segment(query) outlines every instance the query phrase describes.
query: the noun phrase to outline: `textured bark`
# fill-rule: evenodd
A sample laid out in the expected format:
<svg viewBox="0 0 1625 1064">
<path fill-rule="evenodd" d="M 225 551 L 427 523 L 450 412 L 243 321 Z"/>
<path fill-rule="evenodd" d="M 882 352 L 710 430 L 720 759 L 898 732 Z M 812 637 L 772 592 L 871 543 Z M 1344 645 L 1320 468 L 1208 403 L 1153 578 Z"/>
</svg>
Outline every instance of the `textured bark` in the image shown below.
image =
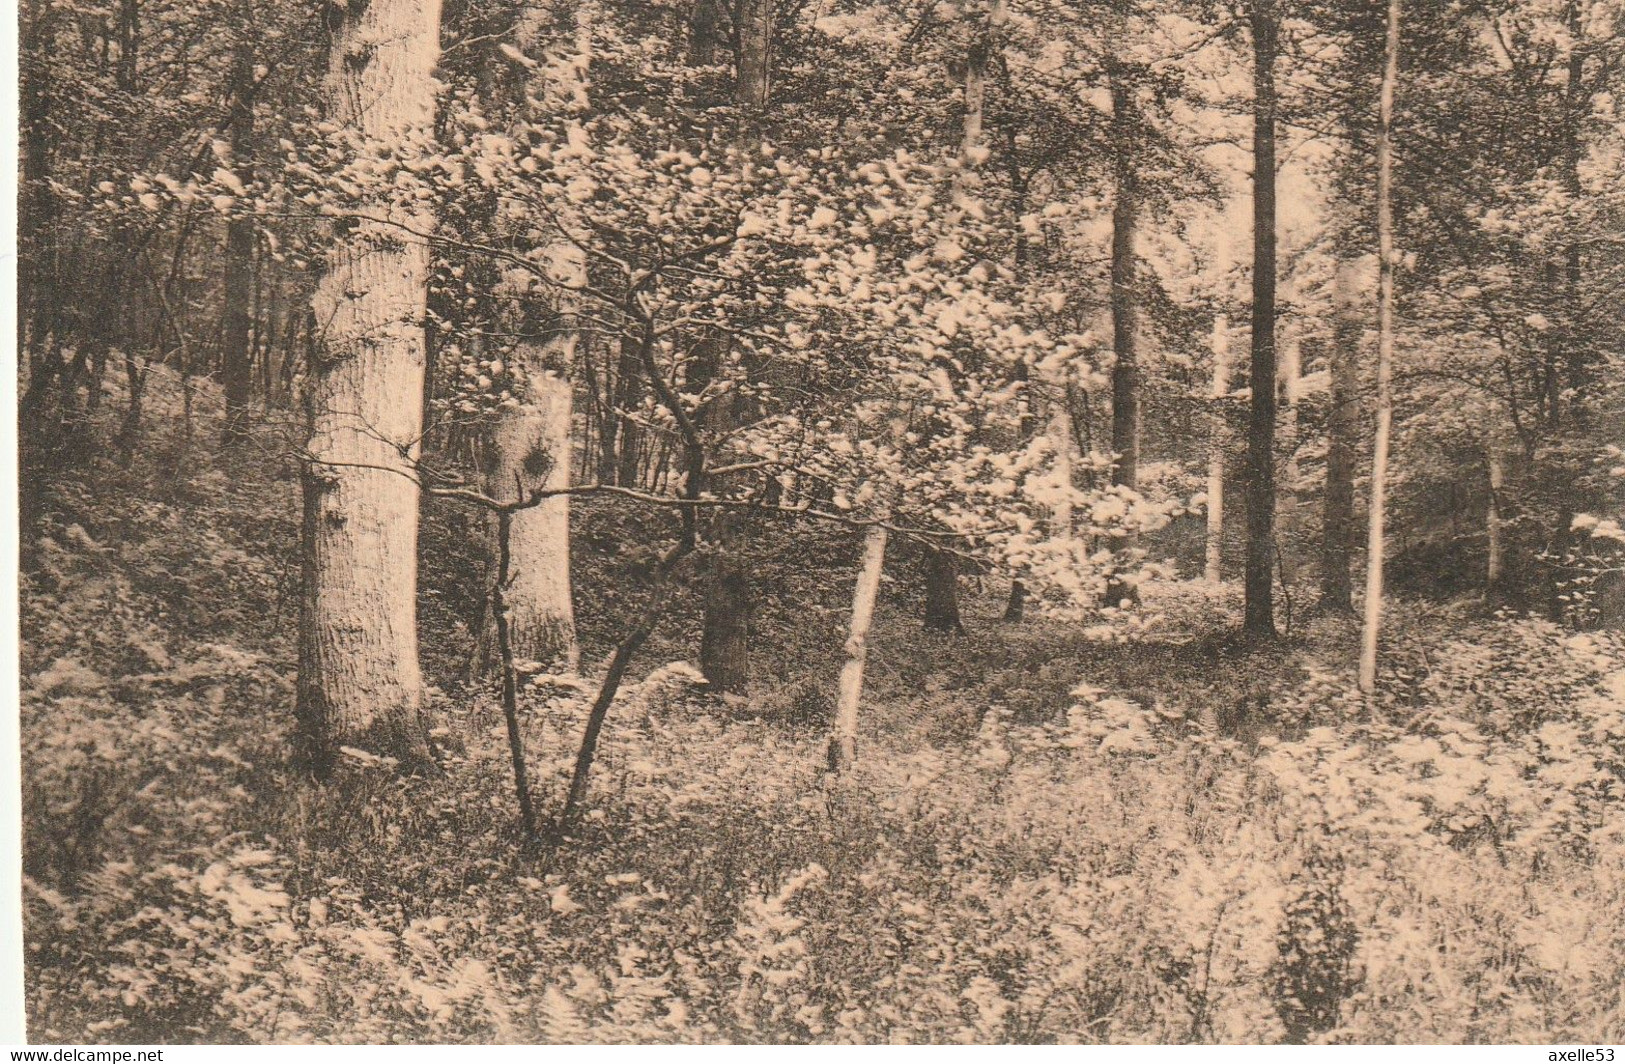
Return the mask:
<svg viewBox="0 0 1625 1064">
<path fill-rule="evenodd" d="M 1113 472 L 1113 484 L 1136 488 L 1140 445 L 1137 273 L 1135 245 L 1139 209 L 1137 176 L 1132 145 L 1134 139 L 1131 88 L 1120 71 L 1114 70 L 1111 80 L 1113 107 L 1112 125 L 1117 162 L 1114 168 L 1114 193 L 1110 300 L 1115 360 L 1112 375 L 1112 446 L 1118 457 Z"/>
<path fill-rule="evenodd" d="M 511 534 L 512 581 L 505 594 L 514 656 L 523 661 L 536 662 L 550 669 L 575 670 L 578 652 L 570 582 L 569 497 L 561 494 L 513 514 Z M 493 464 L 489 480 L 493 497 L 508 498 L 539 488 L 560 489 L 570 486 L 570 459 L 572 392 L 570 381 L 555 368 L 547 368 L 552 354 L 541 345 L 526 345 L 515 352 L 515 359 L 523 358 L 527 377 L 520 407 L 504 416 L 493 429 Z"/>
<path fill-rule="evenodd" d="M 228 444 L 242 440 L 246 433 L 247 408 L 253 391 L 253 349 L 250 342 L 254 277 L 255 230 L 251 217 L 235 213 L 227 223 L 226 234 L 221 358 L 225 409 L 223 440 Z M 251 40 L 245 31 L 234 48 L 230 121 L 231 167 L 236 176 L 246 183 L 252 179 L 251 160 L 255 123 L 253 98 L 254 58 Z"/>
<path fill-rule="evenodd" d="M 496 294 L 510 316 L 517 340 L 510 356 L 523 379 L 516 407 L 505 412 L 493 428 L 488 493 L 495 498 L 514 498 L 537 488 L 566 489 L 571 481 L 573 395 L 570 378 L 578 340 L 573 318 L 575 298 L 555 287 L 533 293 L 524 275 L 515 270 L 504 277 Z M 578 655 L 570 576 L 569 497 L 560 495 L 513 514 L 511 542 L 513 581 L 505 593 L 514 656 L 554 670 L 574 672 Z M 578 248 L 557 237 L 544 250 L 551 280 L 572 287 L 586 283 L 586 260 Z M 544 28 L 541 8 L 523 7 L 515 24 L 515 38 L 522 52 L 537 52 Z M 572 85 L 556 90 L 533 76 L 530 95 L 546 101 L 573 90 Z M 590 48 L 587 26 L 576 11 L 577 49 Z M 516 105 L 528 94 L 521 90 Z M 523 243 L 524 234 L 512 235 Z"/>
<path fill-rule="evenodd" d="M 1247 454 L 1246 504 L 1248 537 L 1244 581 L 1244 630 L 1253 636 L 1272 637 L 1276 634 L 1273 600 L 1276 495 L 1274 470 L 1276 349 L 1275 340 L 1276 275 L 1276 93 L 1274 69 L 1278 50 L 1278 18 L 1274 0 L 1252 0 L 1251 13 L 1254 65 L 1253 200 L 1253 232 L 1254 242 L 1251 359 L 1251 396 Z"/>
<path fill-rule="evenodd" d="M 1351 568 L 1355 524 L 1354 497 L 1355 445 L 1359 427 L 1358 362 L 1362 325 L 1358 317 L 1359 283 L 1353 266 L 1343 263 L 1336 274 L 1334 333 L 1331 352 L 1327 466 L 1322 527 L 1321 573 L 1321 607 L 1324 611 L 1349 614 L 1354 613 Z"/>
<path fill-rule="evenodd" d="M 855 761 L 858 718 L 870 630 L 883 568 L 888 532 L 882 527 L 871 527 L 865 534 L 863 559 L 854 593 L 853 607 L 848 639 L 845 646 L 846 658 L 840 676 L 837 706 L 829 749 L 829 769 L 838 772 L 848 770 Z"/>
<path fill-rule="evenodd" d="M 928 630 L 960 634 L 964 632 L 958 604 L 958 562 L 956 556 L 948 552 L 928 548 L 924 558 L 925 589 L 924 627 Z"/>
<path fill-rule="evenodd" d="M 738 49 L 736 60 L 736 104 L 746 113 L 758 113 L 766 107 L 770 88 L 771 50 L 775 0 L 735 0 Z"/>
<path fill-rule="evenodd" d="M 1377 169 L 1377 220 L 1379 247 L 1377 421 L 1371 480 L 1366 587 L 1358 680 L 1361 690 L 1369 695 L 1374 689 L 1383 598 L 1385 504 L 1392 419 L 1392 370 L 1394 339 L 1394 258 L 1392 187 L 1392 125 L 1397 77 L 1401 9 L 1400 0 L 1388 0 L 1384 74 L 1381 85 L 1379 129 L 1376 145 Z"/>
<path fill-rule="evenodd" d="M 1209 460 L 1207 486 L 1207 532 L 1204 576 L 1209 583 L 1220 583 L 1222 576 L 1224 485 L 1226 427 L 1222 404 L 1229 391 L 1230 357 L 1229 349 L 1228 320 L 1224 315 L 1216 315 L 1213 326 L 1212 345 L 1213 368 L 1212 393 L 1215 408 L 1210 420 Z"/>
<path fill-rule="evenodd" d="M 713 692 L 720 694 L 745 695 L 749 686 L 749 641 L 751 605 L 749 580 L 744 565 L 737 556 L 737 545 L 726 541 L 707 562 L 703 578 L 704 596 L 700 653 L 701 671 Z"/>
<path fill-rule="evenodd" d="M 303 575 L 298 702 L 299 739 L 304 758 L 319 775 L 330 768 L 340 746 L 354 746 L 418 765 L 429 758 L 416 628 L 418 493 L 412 469 L 421 432 L 425 350 L 421 319 L 425 311 L 428 248 L 391 225 L 363 222 L 337 234 L 312 303 L 314 318 L 306 399 L 309 436 L 304 474 Z M 433 117 L 432 75 L 438 55 L 439 3 L 434 0 L 374 0 L 335 19 L 326 92 L 329 119 L 369 139 L 394 140 L 428 127 Z M 399 212 L 391 219 L 422 233 L 433 224 L 428 216 Z"/>
<path fill-rule="evenodd" d="M 1281 379 L 1279 402 L 1286 455 L 1280 488 L 1277 545 L 1279 573 L 1284 592 L 1289 595 L 1297 580 L 1297 553 L 1300 528 L 1300 501 L 1298 496 L 1299 464 L 1297 456 L 1299 441 L 1298 396 L 1301 372 L 1301 354 L 1297 338 L 1289 337 L 1284 344 L 1280 361 Z"/>
</svg>

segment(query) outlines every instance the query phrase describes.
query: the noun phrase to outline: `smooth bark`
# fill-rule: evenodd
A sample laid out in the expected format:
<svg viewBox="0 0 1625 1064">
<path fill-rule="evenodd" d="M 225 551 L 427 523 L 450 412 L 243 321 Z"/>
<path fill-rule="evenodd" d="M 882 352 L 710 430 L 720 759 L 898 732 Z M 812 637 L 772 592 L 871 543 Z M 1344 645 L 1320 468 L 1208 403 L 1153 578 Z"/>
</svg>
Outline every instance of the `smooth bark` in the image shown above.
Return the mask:
<svg viewBox="0 0 1625 1064">
<path fill-rule="evenodd" d="M 846 658 L 840 675 L 837 705 L 828 756 L 831 771 L 840 772 L 849 769 L 855 761 L 859 714 L 869 635 L 883 569 L 888 534 L 885 528 L 873 525 L 865 534 L 863 556 L 855 590 L 848 639 L 845 645 Z"/>
<path fill-rule="evenodd" d="M 1377 421 L 1371 478 L 1367 570 L 1359 672 L 1359 688 L 1368 695 L 1374 691 L 1384 587 L 1385 507 L 1392 419 L 1392 371 L 1394 340 L 1394 283 L 1395 263 L 1392 193 L 1392 123 L 1398 70 L 1401 0 L 1388 0 L 1384 74 L 1381 85 L 1379 128 L 1376 146 L 1377 166 L 1377 219 L 1379 247 Z"/>
</svg>

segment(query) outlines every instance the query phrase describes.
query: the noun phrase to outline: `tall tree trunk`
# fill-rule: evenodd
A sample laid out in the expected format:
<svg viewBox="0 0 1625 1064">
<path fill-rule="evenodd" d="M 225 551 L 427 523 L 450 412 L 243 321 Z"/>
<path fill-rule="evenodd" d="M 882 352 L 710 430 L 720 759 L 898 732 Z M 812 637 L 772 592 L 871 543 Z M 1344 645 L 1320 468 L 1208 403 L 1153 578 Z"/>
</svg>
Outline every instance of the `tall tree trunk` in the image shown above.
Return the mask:
<svg viewBox="0 0 1625 1064">
<path fill-rule="evenodd" d="M 1212 392 L 1213 412 L 1209 420 L 1210 433 L 1207 487 L 1207 533 L 1204 577 L 1208 583 L 1219 584 L 1222 578 L 1224 512 L 1224 485 L 1226 430 L 1224 403 L 1229 392 L 1230 354 L 1227 316 L 1215 315 L 1211 342 L 1213 363 Z"/>
<path fill-rule="evenodd" d="M 319 775 L 329 771 L 341 746 L 353 746 L 419 765 L 429 759 L 416 628 L 418 491 L 413 467 L 421 434 L 425 349 L 420 321 L 426 310 L 428 247 L 390 224 L 360 223 L 336 236 L 311 306 L 321 328 L 312 332 L 306 407 L 310 433 L 303 479 L 305 510 L 302 540 L 304 589 L 301 614 L 298 701 L 299 740 L 305 762 Z M 369 4 L 334 10 L 329 73 L 325 89 L 329 119 L 371 140 L 391 140 L 428 127 L 433 118 L 440 7 L 438 0 L 373 0 Z M 396 221 L 421 234 L 432 226 L 433 218 L 380 204 Z"/>
<path fill-rule="evenodd" d="M 253 290 L 254 224 L 245 204 L 229 218 L 226 229 L 224 300 L 221 355 L 225 413 L 222 441 L 230 445 L 246 437 L 247 410 L 253 391 L 253 350 L 250 343 Z M 246 183 L 252 180 L 252 156 L 254 129 L 254 53 L 252 39 L 245 25 L 241 31 L 233 55 L 230 123 L 231 167 L 235 175 Z"/>
<path fill-rule="evenodd" d="M 1392 370 L 1394 339 L 1394 276 L 1395 264 L 1392 193 L 1392 128 L 1400 36 L 1401 0 L 1388 0 L 1384 73 L 1381 82 L 1379 126 L 1376 148 L 1378 176 L 1377 187 L 1377 220 L 1379 247 L 1377 422 L 1371 480 L 1367 572 L 1359 676 L 1359 688 L 1368 695 L 1374 690 L 1381 614 L 1383 605 L 1385 505 L 1392 417 Z"/>
<path fill-rule="evenodd" d="M 959 634 L 964 632 L 958 604 L 958 559 L 950 551 L 927 548 L 924 559 L 925 590 L 924 627 L 928 630 Z"/>
<path fill-rule="evenodd" d="M 1274 451 L 1276 424 L 1275 378 L 1276 374 L 1275 317 L 1276 295 L 1276 93 L 1274 69 L 1278 50 L 1278 16 L 1274 0 L 1252 0 L 1251 15 L 1254 60 L 1253 207 L 1254 260 L 1250 380 L 1251 404 L 1248 436 L 1246 497 L 1248 538 L 1244 582 L 1245 609 L 1244 630 L 1253 636 L 1272 637 L 1276 634 L 1273 601 L 1275 496 Z"/>
<path fill-rule="evenodd" d="M 1327 433 L 1327 468 L 1323 510 L 1320 607 L 1327 612 L 1346 614 L 1354 613 L 1351 568 L 1355 524 L 1354 497 L 1355 446 L 1359 430 L 1358 364 L 1363 327 L 1358 310 L 1361 292 L 1357 273 L 1352 263 L 1341 263 L 1334 279 L 1334 331 L 1330 354 L 1330 388 Z"/>
<path fill-rule="evenodd" d="M 1113 474 L 1113 484 L 1136 489 L 1140 447 L 1139 372 L 1137 344 L 1138 318 L 1137 264 L 1135 246 L 1139 210 L 1132 89 L 1119 67 L 1111 68 L 1112 122 L 1115 153 L 1110 302 L 1115 360 L 1112 375 L 1112 448 L 1118 455 Z"/>
<path fill-rule="evenodd" d="M 885 528 L 873 525 L 865 534 L 862 562 L 856 585 L 848 639 L 845 646 L 846 658 L 840 675 L 838 698 L 828 757 L 830 769 L 837 772 L 848 770 L 855 761 L 858 720 L 869 635 L 883 569 L 888 534 Z"/>
<path fill-rule="evenodd" d="M 573 318 L 574 296 L 554 288 L 535 293 L 516 272 L 503 279 L 497 293 L 517 338 L 510 356 L 522 379 L 517 406 L 503 413 L 493 429 L 488 494 L 504 499 L 537 489 L 566 489 L 571 483 L 573 397 L 571 375 L 579 336 Z M 568 496 L 560 495 L 514 513 L 511 520 L 512 585 L 504 592 L 513 651 L 518 659 L 573 673 L 578 655 L 570 576 L 570 505 Z M 586 262 L 581 252 L 561 237 L 554 236 L 544 249 L 552 280 L 576 287 L 586 282 Z M 519 13 L 514 36 L 522 52 L 539 51 L 544 28 L 541 10 L 530 6 Z M 579 86 L 549 86 L 533 76 L 529 93 L 520 85 L 513 106 L 522 108 L 527 95 L 545 100 L 572 96 Z M 587 25 L 575 11 L 576 47 L 582 51 L 591 48 Z"/>
<path fill-rule="evenodd" d="M 1284 594 L 1290 595 L 1297 581 L 1297 541 L 1300 528 L 1300 501 L 1298 495 L 1299 463 L 1297 458 L 1300 427 L 1298 406 L 1301 372 L 1301 351 L 1298 338 L 1289 335 L 1283 348 L 1281 362 L 1281 392 L 1279 397 L 1286 447 L 1286 456 L 1281 485 L 1277 542 L 1278 568 Z"/>
<path fill-rule="evenodd" d="M 1585 89 L 1586 30 L 1582 14 L 1581 0 L 1568 0 L 1564 17 L 1571 44 L 1566 73 L 1561 180 L 1571 205 L 1578 205 L 1585 196 L 1581 176 L 1581 165 L 1585 152 L 1582 134 L 1582 123 L 1591 110 L 1591 96 Z M 1574 233 L 1564 249 L 1563 288 L 1564 327 L 1561 331 L 1566 347 L 1566 393 L 1569 398 L 1569 419 L 1577 429 L 1584 430 L 1588 421 L 1586 408 L 1589 379 L 1587 345 L 1582 337 L 1581 285 L 1583 278 L 1581 234 Z"/>
</svg>

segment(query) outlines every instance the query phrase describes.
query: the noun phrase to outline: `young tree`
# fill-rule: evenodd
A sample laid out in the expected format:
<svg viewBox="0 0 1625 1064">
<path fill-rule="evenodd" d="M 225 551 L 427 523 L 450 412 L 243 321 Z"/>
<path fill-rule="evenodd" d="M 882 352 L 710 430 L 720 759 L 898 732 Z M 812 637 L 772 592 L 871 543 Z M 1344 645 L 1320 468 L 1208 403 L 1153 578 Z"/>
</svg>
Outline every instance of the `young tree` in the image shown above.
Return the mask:
<svg viewBox="0 0 1625 1064">
<path fill-rule="evenodd" d="M 423 331 L 431 217 L 411 198 L 381 182 L 364 196 L 363 207 L 337 226 L 312 307 L 314 319 L 305 399 L 310 436 L 303 464 L 303 578 L 297 710 L 302 757 L 318 775 L 329 771 L 341 746 L 359 747 L 416 765 L 429 759 L 416 628 L 418 492 L 414 466 L 420 440 L 425 359 Z M 367 5 L 336 9 L 325 92 L 328 120 L 358 152 L 403 149 L 424 139 L 433 119 L 440 5 L 437 0 L 375 0 Z"/>
<path fill-rule="evenodd" d="M 1377 421 L 1371 479 L 1367 571 L 1358 686 L 1368 695 L 1374 691 L 1383 594 L 1384 530 L 1389 451 L 1393 417 L 1392 372 L 1394 340 L 1394 268 L 1392 128 L 1399 59 L 1401 0 L 1388 0 L 1383 74 L 1380 92 L 1380 112 L 1377 142 L 1377 223 L 1379 244 L 1378 347 L 1376 413 Z"/>
<path fill-rule="evenodd" d="M 845 645 L 846 660 L 840 675 L 837 705 L 829 748 L 829 764 L 832 771 L 843 771 L 851 767 L 855 759 L 859 708 L 868 649 L 868 639 L 883 569 L 888 533 L 886 527 L 876 524 L 865 533 L 862 560 L 855 589 L 848 639 Z"/>
</svg>

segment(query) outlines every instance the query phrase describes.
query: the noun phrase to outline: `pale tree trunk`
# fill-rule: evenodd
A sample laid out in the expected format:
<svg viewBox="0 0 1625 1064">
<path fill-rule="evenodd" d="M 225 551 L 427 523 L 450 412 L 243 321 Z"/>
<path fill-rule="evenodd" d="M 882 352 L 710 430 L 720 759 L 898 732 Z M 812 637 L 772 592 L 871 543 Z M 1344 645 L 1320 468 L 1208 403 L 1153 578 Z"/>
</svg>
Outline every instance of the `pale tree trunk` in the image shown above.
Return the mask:
<svg viewBox="0 0 1625 1064">
<path fill-rule="evenodd" d="M 567 488 L 571 482 L 573 398 L 571 376 L 579 336 L 571 317 L 576 299 L 568 290 L 586 284 L 586 259 L 574 245 L 558 237 L 545 251 L 550 284 L 539 292 L 530 291 L 529 279 L 517 270 L 507 276 L 496 293 L 515 320 L 513 331 L 519 337 L 510 356 L 523 379 L 516 407 L 503 413 L 492 433 L 492 459 L 487 491 L 495 498 L 509 498 L 541 488 L 551 490 Z M 504 594 L 514 655 L 523 661 L 566 672 L 575 671 L 578 655 L 570 573 L 570 505 L 568 495 L 559 495 L 513 514 L 511 534 L 513 581 Z M 522 52 L 536 51 L 543 30 L 541 9 L 531 6 L 520 11 L 514 36 Z M 543 100 L 562 100 L 579 95 L 580 85 L 536 85 L 534 95 Z M 589 28 L 578 10 L 575 25 L 578 53 L 585 56 L 590 46 Z"/>
<path fill-rule="evenodd" d="M 1486 517 L 1487 547 L 1488 551 L 1486 575 L 1486 601 L 1492 605 L 1498 605 L 1507 601 L 1504 520 L 1501 503 L 1505 485 L 1505 455 L 1493 436 L 1486 443 L 1489 489 Z"/>
<path fill-rule="evenodd" d="M 1377 422 L 1371 481 L 1367 573 L 1358 686 L 1368 695 L 1374 691 L 1383 591 L 1385 503 L 1392 422 L 1392 369 L 1394 342 L 1394 247 L 1392 190 L 1392 125 L 1398 69 L 1401 0 L 1388 0 L 1384 74 L 1381 85 L 1379 128 L 1376 149 L 1378 173 L 1377 214 L 1379 245 L 1378 360 L 1377 373 Z"/>
<path fill-rule="evenodd" d="M 846 658 L 840 677 L 837 707 L 829 749 L 829 764 L 831 771 L 840 772 L 849 769 L 855 761 L 859 711 L 870 630 L 883 569 L 888 533 L 884 527 L 874 526 L 865 533 L 863 557 L 855 591 L 848 639 L 845 646 Z"/>
<path fill-rule="evenodd" d="M 513 651 L 518 660 L 573 673 L 578 656 L 571 587 L 568 495 L 557 495 L 513 514 L 511 532 L 512 578 L 504 594 Z M 490 490 L 502 499 L 539 489 L 558 490 L 570 487 L 572 383 L 550 359 L 568 360 L 569 352 L 550 350 L 552 345 L 523 344 L 515 352 L 525 369 L 524 397 L 519 408 L 506 414 L 494 429 Z"/>
<path fill-rule="evenodd" d="M 428 247 L 392 224 L 359 223 L 335 239 L 312 304 L 315 322 L 306 403 L 310 434 L 304 473 L 303 574 L 298 701 L 299 740 L 305 760 L 320 775 L 329 770 L 340 747 L 352 746 L 418 765 L 429 760 L 416 627 L 418 496 L 414 465 L 421 433 L 425 351 L 421 319 L 425 311 Z M 334 30 L 326 92 L 329 120 L 367 139 L 394 142 L 426 132 L 433 119 L 440 4 L 435 0 L 377 0 L 347 9 Z M 428 215 L 375 205 L 420 234 L 434 223 Z"/>
<path fill-rule="evenodd" d="M 1354 613 L 1351 571 L 1351 556 L 1355 532 L 1354 493 L 1355 448 L 1359 427 L 1358 365 L 1360 340 L 1363 329 L 1358 310 L 1360 290 L 1356 268 L 1350 263 L 1339 264 L 1334 281 L 1334 333 L 1330 355 L 1330 389 L 1327 434 L 1327 465 L 1322 528 L 1320 608 L 1328 612 L 1348 614 Z"/>
<path fill-rule="evenodd" d="M 1073 484 L 1073 443 L 1069 411 L 1063 394 L 1057 401 L 1048 426 L 1048 433 L 1055 456 L 1056 476 L 1060 489 L 1052 515 L 1055 537 L 1065 543 L 1070 543 L 1073 537 L 1074 516 L 1071 492 Z"/>
<path fill-rule="evenodd" d="M 1253 206 L 1254 255 L 1250 381 L 1251 397 L 1247 452 L 1246 508 L 1248 537 L 1244 582 L 1244 630 L 1252 636 L 1272 637 L 1276 634 L 1273 599 L 1276 492 L 1274 468 L 1276 348 L 1275 344 L 1276 276 L 1276 90 L 1274 70 L 1278 49 L 1278 14 L 1275 0 L 1253 0 L 1250 13 L 1254 55 Z"/>
<path fill-rule="evenodd" d="M 1209 460 L 1207 484 L 1207 530 L 1205 568 L 1204 576 L 1208 583 L 1217 584 L 1222 580 L 1224 483 L 1226 428 L 1223 402 L 1229 391 L 1230 360 L 1228 326 L 1228 319 L 1223 314 L 1215 316 L 1211 343 L 1213 362 L 1212 395 L 1215 410 L 1210 418 Z"/>
<path fill-rule="evenodd" d="M 962 123 L 961 162 L 967 166 L 979 164 L 986 157 L 983 130 L 988 63 L 1000 45 L 1000 37 L 1006 18 L 1006 0 L 987 0 L 987 14 L 985 27 L 973 43 L 967 58 L 964 92 L 964 112 Z"/>
</svg>

